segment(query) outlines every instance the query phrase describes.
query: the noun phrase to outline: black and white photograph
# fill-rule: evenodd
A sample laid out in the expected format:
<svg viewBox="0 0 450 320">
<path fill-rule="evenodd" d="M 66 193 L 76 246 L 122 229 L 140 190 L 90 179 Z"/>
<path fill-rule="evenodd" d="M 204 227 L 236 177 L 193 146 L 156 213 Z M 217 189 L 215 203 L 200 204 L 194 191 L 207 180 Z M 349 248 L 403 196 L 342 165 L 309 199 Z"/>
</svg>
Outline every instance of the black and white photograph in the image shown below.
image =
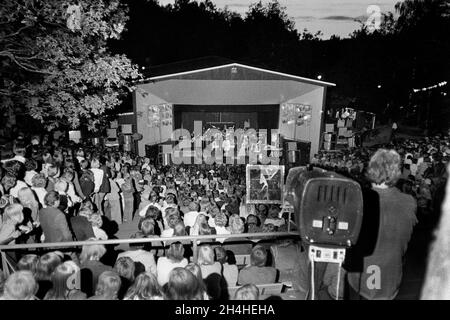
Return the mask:
<svg viewBox="0 0 450 320">
<path fill-rule="evenodd" d="M 0 300 L 154 300 L 152 312 L 162 312 L 162 318 L 245 318 L 249 315 L 283 319 L 296 313 L 307 300 L 450 300 L 450 1 L 441 0 L 1 0 L 0 13 Z"/>
</svg>

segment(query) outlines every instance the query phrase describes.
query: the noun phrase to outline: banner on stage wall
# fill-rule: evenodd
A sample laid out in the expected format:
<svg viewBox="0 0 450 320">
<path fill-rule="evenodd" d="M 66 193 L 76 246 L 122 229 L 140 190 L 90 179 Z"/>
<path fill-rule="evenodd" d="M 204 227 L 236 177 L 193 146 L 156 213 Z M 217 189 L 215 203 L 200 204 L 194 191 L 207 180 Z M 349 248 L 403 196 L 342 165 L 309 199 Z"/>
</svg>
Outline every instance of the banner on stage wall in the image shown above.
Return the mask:
<svg viewBox="0 0 450 320">
<path fill-rule="evenodd" d="M 247 165 L 246 170 L 247 189 L 246 191 L 247 203 L 260 204 L 269 204 L 271 203 L 278 204 L 282 203 L 284 180 L 284 166 L 274 165 Z"/>
</svg>

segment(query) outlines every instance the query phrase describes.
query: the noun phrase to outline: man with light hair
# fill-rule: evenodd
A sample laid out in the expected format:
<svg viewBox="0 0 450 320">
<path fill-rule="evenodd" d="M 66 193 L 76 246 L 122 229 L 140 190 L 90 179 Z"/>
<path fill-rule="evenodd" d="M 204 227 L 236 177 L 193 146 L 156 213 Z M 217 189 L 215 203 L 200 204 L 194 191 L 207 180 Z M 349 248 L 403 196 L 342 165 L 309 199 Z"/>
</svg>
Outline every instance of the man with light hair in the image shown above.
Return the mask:
<svg viewBox="0 0 450 320">
<path fill-rule="evenodd" d="M 349 298 L 359 300 L 381 300 L 394 299 L 398 293 L 402 278 L 403 258 L 417 220 L 415 213 L 417 208 L 416 200 L 410 195 L 402 193 L 395 185 L 401 174 L 400 166 L 402 157 L 394 150 L 379 149 L 371 158 L 367 169 L 366 176 L 372 184 L 372 189 L 364 192 L 364 212 L 362 226 L 358 241 L 349 253 L 347 269 L 349 286 Z"/>
</svg>

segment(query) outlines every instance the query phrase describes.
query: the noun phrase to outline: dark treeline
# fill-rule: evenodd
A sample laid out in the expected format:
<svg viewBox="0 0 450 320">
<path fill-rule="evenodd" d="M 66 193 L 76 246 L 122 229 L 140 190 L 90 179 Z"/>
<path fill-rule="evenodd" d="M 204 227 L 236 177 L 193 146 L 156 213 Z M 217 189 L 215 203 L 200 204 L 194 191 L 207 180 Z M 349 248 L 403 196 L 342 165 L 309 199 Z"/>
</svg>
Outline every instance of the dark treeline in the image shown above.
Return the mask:
<svg viewBox="0 0 450 320">
<path fill-rule="evenodd" d="M 426 126 L 427 108 L 430 104 L 429 118 L 434 119 L 433 127 L 445 127 L 450 119 L 448 113 L 448 97 L 436 89 L 431 93 L 413 93 L 413 88 L 427 87 L 450 78 L 450 22 L 449 7 L 446 0 L 406 0 L 396 6 L 397 19 L 392 13 L 384 14 L 380 29 L 370 33 L 362 23 L 361 28 L 345 39 L 334 36 L 329 40 L 322 40 L 319 34 L 312 34 L 293 22 L 276 0 L 266 4 L 254 3 L 243 17 L 226 9 L 219 9 L 210 1 L 177 0 L 173 5 L 162 6 L 155 0 L 128 0 L 130 19 L 122 39 L 111 44 L 113 51 L 126 53 L 134 62 L 146 67 L 209 56 L 219 56 L 252 65 L 312 78 L 322 75 L 322 80 L 336 83 L 337 87 L 330 90 L 327 105 L 331 107 L 349 106 L 376 112 L 381 120 L 410 118 L 408 124 Z"/>
</svg>

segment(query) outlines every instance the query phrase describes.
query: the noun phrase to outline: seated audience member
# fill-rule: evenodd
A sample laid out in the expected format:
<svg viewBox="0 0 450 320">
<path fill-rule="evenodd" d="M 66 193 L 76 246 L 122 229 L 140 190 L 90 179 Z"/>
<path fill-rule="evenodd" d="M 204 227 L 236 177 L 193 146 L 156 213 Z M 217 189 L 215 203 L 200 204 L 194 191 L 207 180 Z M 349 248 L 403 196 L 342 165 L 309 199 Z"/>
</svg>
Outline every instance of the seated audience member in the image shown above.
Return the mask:
<svg viewBox="0 0 450 320">
<path fill-rule="evenodd" d="M 81 252 L 80 257 L 82 280 L 82 289 L 88 296 L 92 296 L 97 285 L 99 275 L 105 271 L 113 271 L 112 267 L 103 264 L 100 260 L 106 252 L 105 246 L 97 244 L 90 245 L 84 245 Z"/>
<path fill-rule="evenodd" d="M 216 234 L 222 234 L 226 235 L 231 234 L 231 231 L 226 228 L 227 222 L 228 224 L 228 219 L 226 215 L 224 213 L 220 212 L 218 213 L 217 213 L 214 219 L 215 223 L 215 226 Z M 218 241 L 222 243 L 224 242 L 226 238 L 217 238 L 217 242 Z"/>
<path fill-rule="evenodd" d="M 94 231 L 92 225 L 89 220 L 90 216 L 93 214 L 91 209 L 84 207 L 79 210 L 78 215 L 70 218 L 72 230 L 74 234 L 77 241 L 84 241 L 95 237 Z"/>
<path fill-rule="evenodd" d="M 140 262 L 144 267 L 146 272 L 152 273 L 152 274 L 156 275 L 156 271 L 157 269 L 153 251 L 154 253 L 157 250 L 152 250 L 152 243 L 144 243 L 141 249 L 135 249 L 123 252 L 118 255 L 118 259 L 122 257 L 127 257 L 131 258 L 135 262 Z M 153 228 L 153 224 L 152 219 L 148 219 L 142 223 L 141 227 L 147 234 L 149 230 Z M 133 247 L 137 247 L 134 244 Z"/>
<path fill-rule="evenodd" d="M 95 295 L 87 300 L 118 300 L 118 294 L 121 287 L 121 278 L 116 272 L 112 271 L 104 271 L 99 275 L 98 279 L 98 283 L 95 291 Z"/>
<path fill-rule="evenodd" d="M 165 299 L 170 300 L 203 300 L 204 294 L 203 287 L 194 274 L 188 270 L 184 268 L 180 267 L 176 267 L 170 271 L 167 284 L 165 287 Z"/>
<path fill-rule="evenodd" d="M 47 293 L 44 298 L 44 300 L 85 300 L 87 295 L 80 290 L 81 287 L 80 270 L 79 266 L 75 262 L 71 261 L 66 261 L 58 266 L 55 270 L 51 275 L 52 287 Z"/>
<path fill-rule="evenodd" d="M 173 242 L 170 246 L 166 253 L 166 257 L 159 257 L 157 264 L 157 276 L 158 282 L 160 286 L 164 286 L 168 282 L 169 278 L 170 271 L 178 267 L 184 268 L 188 263 L 187 259 L 184 256 L 184 251 L 183 244 L 179 242 Z"/>
<path fill-rule="evenodd" d="M 118 273 L 121 278 L 121 287 L 118 294 L 118 300 L 122 300 L 129 287 L 133 284 L 135 277 L 135 263 L 131 258 L 127 257 L 118 258 L 114 266 L 114 270 Z"/>
<path fill-rule="evenodd" d="M 309 282 L 310 280 L 308 272 L 308 259 L 307 252 L 302 250 L 300 244 L 291 239 L 283 239 L 278 241 L 270 247 L 270 249 L 273 259 L 273 265 L 279 272 L 279 282 L 290 282 L 295 290 L 306 294 L 309 287 Z"/>
<path fill-rule="evenodd" d="M 204 282 L 200 266 L 196 263 L 190 263 L 184 268 L 190 271 L 196 277 L 200 284 L 202 288 L 204 299 L 205 300 L 209 300 L 209 295 L 208 297 L 206 286 Z"/>
<path fill-rule="evenodd" d="M 40 257 L 36 268 L 36 272 L 35 276 L 38 286 L 38 290 L 36 293 L 36 297 L 39 299 L 43 299 L 47 293 L 52 287 L 52 283 L 51 278 L 52 274 L 57 267 L 62 263 L 62 256 L 55 252 L 48 252 Z"/>
<path fill-rule="evenodd" d="M 246 284 L 239 288 L 235 293 L 234 300 L 259 300 L 259 290 L 257 286 L 253 284 Z"/>
<path fill-rule="evenodd" d="M 214 262 L 214 251 L 210 245 L 203 245 L 198 248 L 198 255 L 197 262 L 201 269 L 204 281 L 209 297 L 213 300 L 224 298 L 227 292 L 227 285 L 225 280 L 222 275 L 222 265 L 218 262 Z"/>
<path fill-rule="evenodd" d="M 236 255 L 249 254 L 252 249 L 252 244 L 247 238 L 243 237 L 237 238 L 229 238 L 224 241 L 223 246 L 226 251 L 230 250 Z M 245 228 L 242 219 L 237 215 L 231 215 L 229 219 L 229 229 L 232 234 L 242 234 Z"/>
<path fill-rule="evenodd" d="M 32 273 L 29 271 L 17 271 L 9 276 L 4 285 L 3 294 L 0 298 L 0 300 L 36 300 L 35 295 L 37 288 L 37 284 L 34 278 Z"/>
<path fill-rule="evenodd" d="M 258 217 L 257 216 L 253 214 L 249 214 L 246 221 L 247 231 L 249 233 L 258 233 L 262 232 L 262 229 L 260 225 L 260 221 Z"/>
<path fill-rule="evenodd" d="M 161 233 L 161 237 L 172 237 L 174 234 L 174 228 L 176 224 L 180 221 L 181 221 L 180 215 L 177 209 L 170 207 L 166 209 L 166 214 L 165 219 L 166 227 Z"/>
<path fill-rule="evenodd" d="M 134 282 L 129 288 L 125 295 L 124 300 L 163 300 L 163 295 L 160 287 L 157 281 L 156 276 L 152 273 L 145 272 L 138 275 L 134 281 Z"/>
<path fill-rule="evenodd" d="M 22 230 L 18 229 L 20 225 L 24 219 L 23 210 L 23 206 L 19 204 L 9 204 L 4 210 L 2 223 L 0 226 L 0 244 L 15 244 L 17 238 L 19 238 L 22 234 Z M 23 232 L 31 231 L 29 228 L 23 227 Z"/>
<path fill-rule="evenodd" d="M 37 269 L 37 266 L 39 262 L 39 258 L 37 255 L 33 254 L 28 254 L 21 257 L 16 266 L 16 269 L 20 271 L 30 271 L 35 277 Z"/>
<path fill-rule="evenodd" d="M 59 242 L 72 241 L 72 234 L 69 228 L 66 217 L 63 212 L 58 209 L 60 203 L 59 198 L 59 194 L 55 191 L 51 191 L 46 194 L 44 201 L 47 207 L 40 210 L 39 215 L 39 219 L 45 240 L 44 242 L 50 243 L 51 242 Z"/>
<path fill-rule="evenodd" d="M 263 247 L 258 245 L 254 247 L 250 256 L 251 265 L 246 267 L 240 271 L 238 278 L 238 282 L 240 285 L 247 284 L 260 284 L 275 283 L 277 274 L 277 270 L 275 268 L 266 266 L 267 258 L 267 250 Z"/>
<path fill-rule="evenodd" d="M 228 261 L 228 256 L 226 250 L 222 247 L 216 247 L 215 249 L 216 259 L 222 266 L 222 273 L 228 286 L 236 286 L 238 278 L 239 271 L 238 268 L 236 264 L 229 264 Z"/>
<path fill-rule="evenodd" d="M 136 238 L 159 238 L 159 236 L 155 234 L 155 228 L 158 228 L 156 223 L 153 218 L 148 217 L 143 219 L 139 225 L 139 231 L 132 235 L 131 238 L 135 239 Z M 163 242 L 148 242 L 144 245 L 147 251 L 149 251 L 154 255 L 159 256 L 164 255 Z M 134 244 L 130 244 L 130 246 L 134 246 Z"/>
<path fill-rule="evenodd" d="M 220 276 L 222 273 L 222 266 L 219 262 L 215 262 L 214 259 L 214 252 L 213 248 L 209 245 L 205 245 L 198 246 L 198 252 L 197 263 L 200 267 L 202 271 L 203 279 L 206 279 L 210 274 L 215 273 L 219 274 Z"/>
<path fill-rule="evenodd" d="M 156 207 L 152 205 L 147 208 L 147 209 L 144 217 L 141 217 L 140 221 L 138 223 L 138 229 L 142 228 L 141 227 L 142 221 L 144 221 L 144 219 L 151 218 L 155 223 L 154 230 L 154 234 L 160 237 L 161 233 L 161 232 L 164 228 L 161 219 L 161 211 Z"/>
<path fill-rule="evenodd" d="M 102 216 L 98 213 L 94 213 L 89 216 L 89 220 L 91 224 L 95 238 L 98 240 L 108 240 L 108 236 L 105 231 L 101 228 L 103 224 Z"/>
<path fill-rule="evenodd" d="M 199 212 L 199 204 L 195 202 L 191 202 L 189 205 L 189 212 L 185 213 L 183 221 L 186 228 L 188 227 L 191 228 L 193 227 L 196 221 L 197 217 L 200 213 Z"/>
</svg>

